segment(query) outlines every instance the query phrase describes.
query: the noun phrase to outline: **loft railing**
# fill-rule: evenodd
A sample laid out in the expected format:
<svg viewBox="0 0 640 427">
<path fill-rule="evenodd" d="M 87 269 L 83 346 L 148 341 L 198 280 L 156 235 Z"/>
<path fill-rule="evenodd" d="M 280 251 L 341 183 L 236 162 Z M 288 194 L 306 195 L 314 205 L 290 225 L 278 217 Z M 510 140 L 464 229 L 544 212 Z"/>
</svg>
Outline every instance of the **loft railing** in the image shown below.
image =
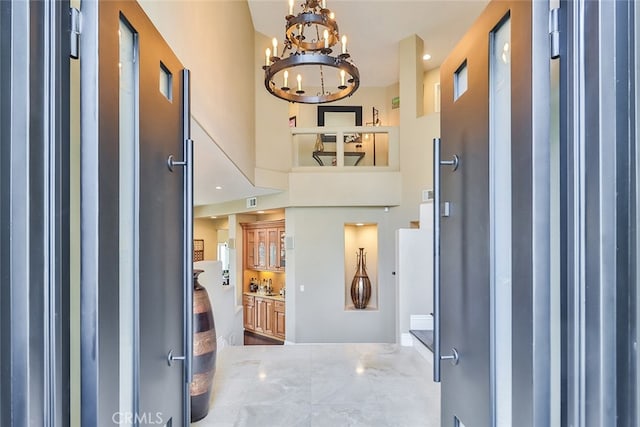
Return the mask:
<svg viewBox="0 0 640 427">
<path fill-rule="evenodd" d="M 303 170 L 320 169 L 363 171 L 374 171 L 378 170 L 391 171 L 399 171 L 399 133 L 397 127 L 383 126 L 376 127 L 368 126 L 354 126 L 350 127 L 327 127 L 291 128 L 293 157 L 292 165 L 294 170 L 299 168 Z"/>
</svg>

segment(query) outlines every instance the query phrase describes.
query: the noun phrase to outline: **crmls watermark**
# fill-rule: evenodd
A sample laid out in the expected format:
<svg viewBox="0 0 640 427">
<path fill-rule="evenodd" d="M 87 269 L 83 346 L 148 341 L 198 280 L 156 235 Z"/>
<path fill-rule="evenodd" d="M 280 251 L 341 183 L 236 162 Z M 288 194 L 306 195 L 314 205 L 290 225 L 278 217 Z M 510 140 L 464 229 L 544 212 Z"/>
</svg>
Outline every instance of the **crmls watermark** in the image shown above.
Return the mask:
<svg viewBox="0 0 640 427">
<path fill-rule="evenodd" d="M 112 420 L 114 424 L 121 425 L 164 425 L 163 417 L 161 412 L 131 413 L 133 412 L 115 412 L 112 416 Z"/>
</svg>

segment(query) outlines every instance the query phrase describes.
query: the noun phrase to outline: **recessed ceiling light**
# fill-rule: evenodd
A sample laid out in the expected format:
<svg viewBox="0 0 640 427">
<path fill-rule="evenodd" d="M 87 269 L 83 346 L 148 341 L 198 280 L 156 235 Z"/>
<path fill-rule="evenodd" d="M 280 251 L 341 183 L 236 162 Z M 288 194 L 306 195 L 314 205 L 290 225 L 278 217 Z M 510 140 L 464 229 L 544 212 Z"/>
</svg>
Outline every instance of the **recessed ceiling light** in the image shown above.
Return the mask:
<svg viewBox="0 0 640 427">
<path fill-rule="evenodd" d="M 423 55 L 423 60 L 425 60 L 426 61 L 431 59 L 431 55 L 427 53 Z"/>
<path fill-rule="evenodd" d="M 259 214 L 263 214 L 266 212 L 262 210 L 260 210 L 256 212 Z"/>
<path fill-rule="evenodd" d="M 216 216 L 210 216 L 211 219 L 215 219 L 218 217 Z"/>
<path fill-rule="evenodd" d="M 223 188 L 220 186 L 216 186 L 215 188 L 216 190 L 220 190 Z"/>
<path fill-rule="evenodd" d="M 358 226 L 362 226 L 365 224 L 361 223 L 357 223 L 354 225 Z"/>
</svg>

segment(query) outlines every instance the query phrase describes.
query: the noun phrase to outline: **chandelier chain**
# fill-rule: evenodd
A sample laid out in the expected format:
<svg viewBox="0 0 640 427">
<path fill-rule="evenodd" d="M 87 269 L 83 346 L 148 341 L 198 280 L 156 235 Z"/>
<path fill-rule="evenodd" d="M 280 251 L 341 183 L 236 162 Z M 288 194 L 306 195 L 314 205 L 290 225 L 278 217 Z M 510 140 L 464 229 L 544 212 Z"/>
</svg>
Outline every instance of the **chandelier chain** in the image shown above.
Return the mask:
<svg viewBox="0 0 640 427">
<path fill-rule="evenodd" d="M 320 71 L 320 75 L 321 89 L 320 94 L 322 95 L 326 93 L 325 90 L 324 71 L 324 69 L 322 65 L 319 66 Z M 318 41 L 320 40 L 320 36 L 319 32 L 318 25 L 315 25 L 316 31 L 316 36 Z"/>
</svg>

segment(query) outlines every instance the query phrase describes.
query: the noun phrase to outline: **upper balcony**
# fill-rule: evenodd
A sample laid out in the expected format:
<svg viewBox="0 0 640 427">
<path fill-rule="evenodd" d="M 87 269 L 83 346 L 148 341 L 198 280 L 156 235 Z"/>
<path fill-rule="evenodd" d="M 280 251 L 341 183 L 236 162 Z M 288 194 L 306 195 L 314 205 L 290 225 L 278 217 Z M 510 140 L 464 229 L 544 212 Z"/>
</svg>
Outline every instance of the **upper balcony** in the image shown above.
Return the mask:
<svg viewBox="0 0 640 427">
<path fill-rule="evenodd" d="M 378 127 L 366 126 L 353 126 L 349 127 L 325 127 L 291 128 L 292 168 L 289 177 L 289 187 L 292 206 L 388 206 L 400 204 L 401 179 L 399 157 L 399 131 L 397 127 L 382 126 Z"/>
<path fill-rule="evenodd" d="M 293 150 L 292 171 L 296 172 L 307 171 L 311 168 L 328 168 L 334 172 L 344 170 L 359 172 L 386 172 L 399 170 L 399 133 L 397 127 L 388 127 L 355 126 L 351 127 L 325 127 L 291 128 Z"/>
</svg>

